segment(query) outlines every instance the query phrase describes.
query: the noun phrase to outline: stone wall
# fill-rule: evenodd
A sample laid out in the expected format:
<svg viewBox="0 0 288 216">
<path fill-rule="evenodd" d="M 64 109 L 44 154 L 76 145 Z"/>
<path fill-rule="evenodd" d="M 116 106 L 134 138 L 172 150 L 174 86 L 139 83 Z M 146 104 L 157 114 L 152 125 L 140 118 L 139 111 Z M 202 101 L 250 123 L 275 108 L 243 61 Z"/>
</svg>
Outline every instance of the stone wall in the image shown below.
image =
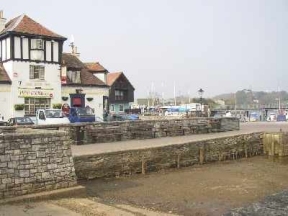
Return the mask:
<svg viewBox="0 0 288 216">
<path fill-rule="evenodd" d="M 69 137 L 66 132 L 52 131 L 38 131 L 30 129 L 20 129 L 15 133 L 5 133 L 0 135 L 0 198 L 5 198 L 37 192 L 67 187 L 76 185 L 76 178 L 71 149 Z"/>
<path fill-rule="evenodd" d="M 70 124 L 48 125 L 36 125 L 31 127 L 35 129 L 55 129 L 68 132 L 70 138 L 74 144 L 83 144 L 98 143 L 120 141 L 139 139 L 148 139 L 171 136 L 182 136 L 202 133 L 219 132 L 239 130 L 239 118 L 206 118 L 202 117 L 200 118 L 190 118 L 162 120 L 151 120 L 129 121 L 108 122 L 98 123 L 100 122 L 90 123 L 78 123 Z M 16 129 L 12 127 L 1 127 L 0 132 L 12 132 Z M 23 128 L 30 127 L 32 126 L 26 126 Z"/>
<path fill-rule="evenodd" d="M 263 153 L 262 133 L 253 133 L 251 134 L 247 134 L 215 139 L 193 142 L 182 144 L 153 148 L 116 152 L 93 155 L 86 155 L 74 157 L 74 163 L 77 177 L 83 179 L 88 179 L 108 177 L 113 177 L 121 175 L 130 175 L 138 173 L 143 173 L 162 170 L 162 169 L 177 168 L 218 161 L 225 160 L 235 160 L 242 157 L 249 157 Z"/>
<path fill-rule="evenodd" d="M 138 139 L 149 139 L 161 137 L 174 136 L 179 136 L 203 133 L 218 132 L 230 131 L 235 130 L 239 130 L 239 120 L 236 118 L 221 118 L 217 119 L 211 118 L 189 118 L 187 119 L 154 120 L 136 121 L 112 122 L 105 123 L 91 124 L 86 124 L 81 126 L 75 127 L 70 127 L 70 133 L 72 140 L 74 140 L 76 144 L 99 143 L 108 142 Z"/>
</svg>

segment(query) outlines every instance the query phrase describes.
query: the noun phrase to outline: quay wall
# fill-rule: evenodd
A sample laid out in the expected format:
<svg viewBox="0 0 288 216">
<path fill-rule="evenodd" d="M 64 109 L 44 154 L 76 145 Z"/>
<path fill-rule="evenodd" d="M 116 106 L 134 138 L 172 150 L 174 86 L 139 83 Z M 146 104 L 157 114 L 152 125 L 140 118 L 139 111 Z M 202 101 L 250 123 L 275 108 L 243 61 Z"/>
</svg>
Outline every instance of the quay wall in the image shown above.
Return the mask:
<svg viewBox="0 0 288 216">
<path fill-rule="evenodd" d="M 196 164 L 202 164 L 225 160 L 234 160 L 245 157 L 250 157 L 263 154 L 263 148 L 262 133 L 252 133 L 207 140 L 190 142 L 188 143 L 152 148 L 114 152 L 91 155 L 74 156 L 74 163 L 77 177 L 81 179 L 91 179 L 109 177 L 113 177 L 131 175 L 140 173 L 144 174 L 148 172 L 152 172 L 159 171 L 164 169 L 177 168 L 192 166 Z"/>
</svg>

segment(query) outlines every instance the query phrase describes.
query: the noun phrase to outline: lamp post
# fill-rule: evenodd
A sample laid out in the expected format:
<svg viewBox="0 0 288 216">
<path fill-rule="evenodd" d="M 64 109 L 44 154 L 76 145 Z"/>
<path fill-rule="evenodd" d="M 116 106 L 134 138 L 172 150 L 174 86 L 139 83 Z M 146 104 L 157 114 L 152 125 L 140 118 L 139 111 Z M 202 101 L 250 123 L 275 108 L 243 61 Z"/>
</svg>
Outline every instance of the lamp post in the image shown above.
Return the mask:
<svg viewBox="0 0 288 216">
<path fill-rule="evenodd" d="M 202 100 L 203 98 L 202 97 L 204 93 L 204 91 L 201 87 L 198 91 L 198 92 L 200 99 L 200 108 L 202 114 Z"/>
</svg>

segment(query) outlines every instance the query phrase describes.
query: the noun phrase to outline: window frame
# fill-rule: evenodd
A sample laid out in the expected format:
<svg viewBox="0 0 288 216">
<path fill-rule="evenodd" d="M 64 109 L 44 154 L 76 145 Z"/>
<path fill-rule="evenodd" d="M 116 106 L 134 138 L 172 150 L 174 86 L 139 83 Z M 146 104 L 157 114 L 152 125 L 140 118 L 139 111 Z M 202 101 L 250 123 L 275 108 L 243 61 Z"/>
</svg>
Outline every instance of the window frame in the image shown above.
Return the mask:
<svg viewBox="0 0 288 216">
<path fill-rule="evenodd" d="M 124 112 L 124 104 L 119 104 L 119 112 Z M 121 109 L 122 106 L 122 111 Z"/>
<path fill-rule="evenodd" d="M 39 65 L 30 65 L 29 78 L 30 79 L 46 80 L 45 79 L 45 66 Z M 39 74 L 36 76 L 35 78 L 35 74 Z"/>
<path fill-rule="evenodd" d="M 32 39 L 31 42 L 31 50 L 44 50 L 44 41 L 41 39 Z"/>
</svg>

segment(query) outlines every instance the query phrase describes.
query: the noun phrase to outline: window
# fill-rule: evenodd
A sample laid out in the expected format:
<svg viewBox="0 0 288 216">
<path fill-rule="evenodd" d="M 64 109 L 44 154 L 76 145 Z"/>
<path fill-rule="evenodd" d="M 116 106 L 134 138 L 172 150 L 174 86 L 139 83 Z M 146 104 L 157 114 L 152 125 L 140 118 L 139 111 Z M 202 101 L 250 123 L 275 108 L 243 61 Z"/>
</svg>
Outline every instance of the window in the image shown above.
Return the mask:
<svg viewBox="0 0 288 216">
<path fill-rule="evenodd" d="M 31 49 L 43 50 L 44 49 L 43 40 L 39 39 L 32 39 L 31 44 Z"/>
<path fill-rule="evenodd" d="M 68 77 L 70 82 L 75 83 L 81 83 L 81 78 L 80 71 L 67 71 L 67 77 Z"/>
<path fill-rule="evenodd" d="M 110 106 L 110 111 L 114 112 L 115 110 L 115 106 L 113 105 Z"/>
<path fill-rule="evenodd" d="M 123 100 L 124 98 L 124 91 L 119 90 L 115 90 L 115 100 Z"/>
<path fill-rule="evenodd" d="M 45 76 L 45 67 L 43 66 L 34 65 L 30 65 L 30 79 L 37 79 L 44 80 Z"/>
<path fill-rule="evenodd" d="M 119 105 L 119 110 L 120 112 L 124 112 L 124 105 L 122 104 Z"/>
<path fill-rule="evenodd" d="M 37 109 L 46 109 L 50 108 L 51 103 L 51 99 L 47 98 L 25 98 L 25 115 L 35 115 Z"/>
</svg>

